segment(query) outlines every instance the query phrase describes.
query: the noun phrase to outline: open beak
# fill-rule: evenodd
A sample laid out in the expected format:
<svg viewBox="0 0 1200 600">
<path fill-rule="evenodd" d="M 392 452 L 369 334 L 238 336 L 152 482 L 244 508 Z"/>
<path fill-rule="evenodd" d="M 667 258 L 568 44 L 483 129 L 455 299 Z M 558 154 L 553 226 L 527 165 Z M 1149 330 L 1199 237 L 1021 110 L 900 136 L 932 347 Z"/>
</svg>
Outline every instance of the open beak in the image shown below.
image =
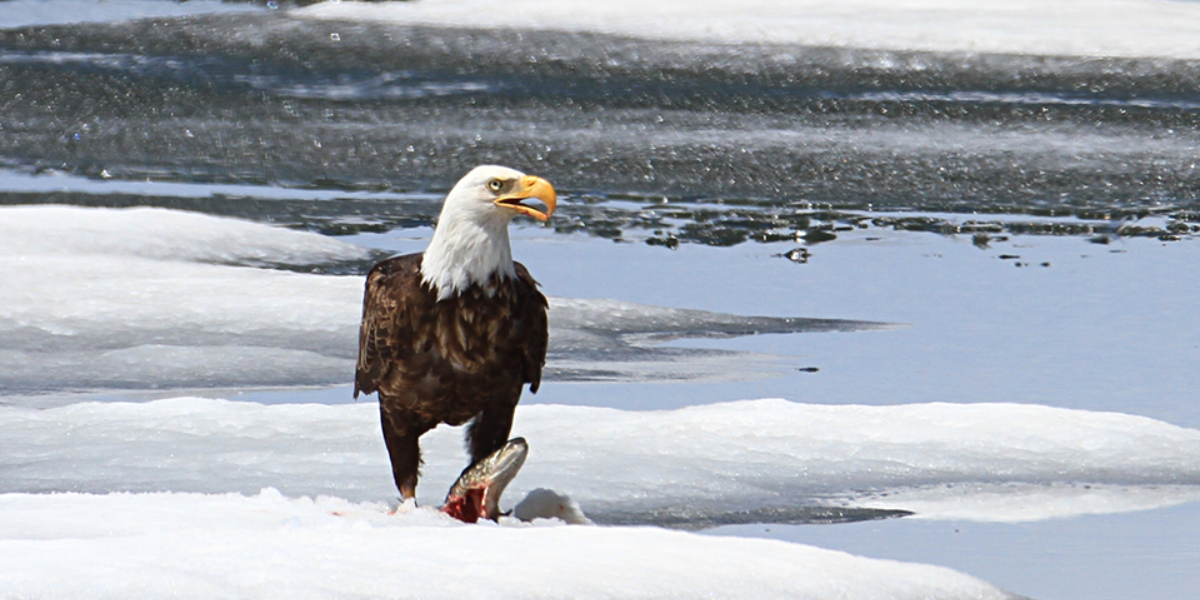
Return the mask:
<svg viewBox="0 0 1200 600">
<path fill-rule="evenodd" d="M 543 222 L 548 220 L 555 210 L 556 206 L 556 193 L 552 185 L 546 180 L 536 176 L 527 175 L 522 177 L 513 191 L 494 200 L 495 204 L 514 210 Z M 532 207 L 522 204 L 522 200 L 535 199 L 545 204 L 545 213 Z"/>
</svg>

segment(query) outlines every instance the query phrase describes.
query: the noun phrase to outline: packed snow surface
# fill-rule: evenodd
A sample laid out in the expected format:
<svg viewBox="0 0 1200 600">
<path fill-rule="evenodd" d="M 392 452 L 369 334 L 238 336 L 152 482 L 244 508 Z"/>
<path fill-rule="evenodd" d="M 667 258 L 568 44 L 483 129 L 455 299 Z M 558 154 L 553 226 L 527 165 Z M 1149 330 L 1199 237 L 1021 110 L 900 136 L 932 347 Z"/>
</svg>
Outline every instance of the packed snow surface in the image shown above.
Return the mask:
<svg viewBox="0 0 1200 600">
<path fill-rule="evenodd" d="M 303 273 L 317 266 L 350 265 L 364 273 L 372 256 L 367 249 L 310 232 L 296 231 L 242 220 L 157 208 L 105 209 L 56 206 L 0 207 L 0 356 L 0 389 L 28 391 L 347 384 L 353 377 L 364 277 Z M 638 380 L 752 377 L 772 371 L 776 359 L 742 352 L 650 347 L 657 342 L 684 337 L 712 337 L 776 331 L 818 331 L 876 328 L 879 324 L 801 319 L 746 317 L 601 300 L 551 298 L 552 335 L 546 380 Z"/>
<path fill-rule="evenodd" d="M 191 0 L 187 2 L 180 2 L 157 0 L 6 0 L 0 13 L 0 28 L 9 28 L 63 24 L 110 22 L 157 17 L 180 17 L 216 13 L 243 12 L 262 9 L 252 6 L 214 0 Z"/>
<path fill-rule="evenodd" d="M 331 261 L 363 259 L 369 255 L 365 249 L 314 233 L 293 231 L 235 219 L 155 208 L 99 209 L 64 206 L 13 206 L 0 209 L 0 234 L 6 241 L 5 255 L 23 257 L 46 255 L 90 255 L 131 257 L 173 262 L 178 261 L 240 265 L 272 264 L 299 265 Z"/>
<path fill-rule="evenodd" d="M 10 193 L 73 193 L 94 195 L 123 194 L 152 197 L 199 198 L 227 197 L 286 200 L 324 200 L 339 199 L 406 200 L 429 198 L 430 194 L 334 189 L 305 189 L 234 183 L 195 183 L 168 181 L 91 178 L 66 172 L 49 169 L 36 174 L 15 170 L 0 168 L 0 189 Z M 0 63 L 17 63 L 36 59 L 31 55 L 11 54 L 0 56 Z M 71 54 L 84 63 L 101 55 Z M 55 60 L 69 60 L 68 56 L 57 54 Z"/>
<path fill-rule="evenodd" d="M 640 597 L 982 599 L 1014 597 L 976 579 L 944 568 L 871 559 L 780 541 L 705 536 L 656 528 L 569 526 L 553 518 L 464 526 L 433 509 L 465 461 L 457 429 L 442 427 L 425 436 L 421 507 L 394 513 L 394 494 L 374 403 L 270 405 L 184 397 L 143 403 L 84 402 L 56 408 L 0 407 L 6 449 L 0 458 L 0 585 L 7 596 L 25 598 L 171 598 L 558 597 Z M 640 516 L 648 524 L 666 515 L 720 523 L 720 514 L 819 504 L 916 510 L 916 517 L 987 520 L 1021 520 L 1147 508 L 1200 499 L 1200 432 L 1136 416 L 1021 405 L 819 406 L 776 400 L 758 400 L 646 412 L 548 405 L 520 406 L 513 432 L 530 440 L 530 459 L 506 493 L 503 508 L 534 502 L 571 503 L 599 522 Z"/>
<path fill-rule="evenodd" d="M 400 24 L 476 28 L 513 28 L 590 32 L 655 39 L 742 43 L 794 44 L 889 50 L 1140 57 L 1200 58 L 1200 40 L 1195 23 L 1200 23 L 1200 5 L 1194 2 L 1166 0 L 1062 0 L 1054 2 L 1019 0 L 1000 3 L 977 0 L 856 0 L 848 3 L 829 0 L 757 0 L 738 2 L 667 0 L 649 4 L 627 0 L 605 2 L 529 0 L 450 0 L 374 3 L 333 1 L 290 11 L 290 15 L 315 19 L 394 22 Z M 9 0 L 0 13 L 0 28 L 197 15 L 218 12 L 264 10 L 253 5 L 205 1 L 177 2 L 158 0 Z"/>
<path fill-rule="evenodd" d="M 931 600 L 999 599 L 1012 597 L 985 583 L 945 568 L 855 557 L 849 554 L 776 541 L 705 536 L 650 528 L 609 528 L 557 525 L 549 520 L 523 526 L 504 519 L 501 525 L 462 525 L 428 508 L 390 516 L 382 505 L 351 504 L 334 498 L 290 499 L 271 489 L 249 497 L 235 494 L 0 495 L 0 596 L 16 598 L 259 598 L 644 598 L 679 597 Z"/>
<path fill-rule="evenodd" d="M 402 24 L 480 28 L 506 28 L 594 32 L 656 39 L 742 43 L 794 44 L 892 50 L 1062 55 L 1200 58 L 1200 3 L 1165 0 L 1059 0 L 1051 3 L 1032 0 L 993 2 L 979 0 L 857 0 L 849 2 L 826 0 L 755 0 L 744 2 L 669 0 L 651 3 L 623 0 L 604 2 L 532 0 L 447 0 L 404 3 L 362 3 L 333 1 L 292 12 L 303 17 L 336 20 L 371 20 Z"/>
<path fill-rule="evenodd" d="M 283 266 L 366 258 L 366 250 L 313 233 L 290 231 L 227 218 L 149 208 L 115 210 L 43 206 L 0 208 L 0 236 L 6 241 L 0 252 L 0 367 L 2 386 L 12 389 L 161 386 L 165 384 L 200 385 L 226 379 L 231 385 L 305 383 L 321 377 L 348 376 L 347 361 L 353 356 L 356 304 L 361 302 L 361 278 L 311 275 L 252 266 Z"/>
<path fill-rule="evenodd" d="M 532 490 L 542 488 L 568 495 L 596 522 L 651 523 L 722 522 L 739 511 L 820 506 L 862 507 L 916 511 L 918 517 L 1010 521 L 1143 509 L 1200 499 L 1200 432 L 1142 417 L 1025 405 L 993 404 L 925 404 L 890 406 L 821 406 L 774 399 L 705 405 L 667 411 L 635 411 L 553 405 L 521 405 L 512 432 L 529 440 L 530 453 L 524 468 L 507 490 L 502 508 L 507 509 Z M 254 492 L 270 486 L 289 496 L 331 495 L 353 501 L 386 501 L 396 496 L 373 402 L 344 405 L 293 404 L 273 405 L 194 398 L 178 398 L 144 403 L 79 403 L 51 409 L 0 407 L 0 430 L 5 431 L 5 451 L 0 457 L 0 492 Z M 418 497 L 423 504 L 436 506 L 466 463 L 459 430 L 442 426 L 422 438 L 425 464 Z"/>
</svg>

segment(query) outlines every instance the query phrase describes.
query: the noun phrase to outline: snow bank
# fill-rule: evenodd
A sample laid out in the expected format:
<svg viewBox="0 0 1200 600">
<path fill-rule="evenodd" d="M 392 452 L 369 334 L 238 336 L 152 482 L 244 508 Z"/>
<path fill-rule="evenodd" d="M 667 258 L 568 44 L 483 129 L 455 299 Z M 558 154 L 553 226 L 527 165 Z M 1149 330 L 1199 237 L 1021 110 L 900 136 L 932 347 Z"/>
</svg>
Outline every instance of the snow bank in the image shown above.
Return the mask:
<svg viewBox="0 0 1200 600">
<path fill-rule="evenodd" d="M 980 0 L 858 0 L 850 2 L 823 0 L 762 0 L 742 2 L 670 0 L 648 4 L 634 0 L 602 2 L 533 0 L 443 0 L 428 2 L 376 4 L 332 1 L 290 13 L 305 18 L 476 28 L 511 28 L 592 32 L 657 39 L 742 43 L 796 44 L 894 50 L 955 51 L 1027 54 L 1200 58 L 1200 36 L 1196 35 L 1195 23 L 1200 22 L 1200 4 L 1165 0 L 1061 0 L 1054 2 L 1017 0 L 999 3 Z"/>
<path fill-rule="evenodd" d="M 368 261 L 369 250 L 323 236 L 240 220 L 157 208 L 114 209 L 40 206 L 0 208 L 0 347 L 0 389 L 16 391 L 311 385 L 345 383 L 353 378 L 363 284 L 362 276 L 334 276 L 295 272 L 315 267 Z M 614 301 L 551 299 L 551 345 L 546 380 L 633 380 L 751 378 L 774 371 L 775 359 L 759 355 L 712 350 L 649 347 L 649 343 L 683 337 L 724 336 L 771 332 L 877 329 L 879 324 L 825 320 L 750 317 L 652 307 Z"/>
<path fill-rule="evenodd" d="M 0 236 L 6 241 L 2 256 L 28 257 L 39 255 L 103 255 L 144 258 L 162 261 L 181 261 L 249 266 L 278 265 L 300 266 L 331 262 L 363 260 L 370 256 L 366 249 L 314 233 L 288 230 L 230 218 L 156 208 L 100 209 L 63 206 L 13 206 L 0 209 Z"/>
<path fill-rule="evenodd" d="M 366 259 L 367 250 L 313 233 L 292 231 L 226 218 L 152 208 L 114 210 L 43 206 L 0 208 L 0 299 L 0 387 L 19 390 L 124 387 L 297 384 L 347 380 L 353 355 L 362 284 L 359 277 L 318 276 L 249 266 L 298 266 Z"/>
<path fill-rule="evenodd" d="M 440 205 L 441 197 L 419 192 L 401 193 L 381 191 L 294 188 L 263 185 L 228 183 L 114 179 L 95 179 L 63 171 L 48 169 L 35 173 L 12 169 L 0 168 L 0 189 L 12 193 L 48 193 L 59 192 L 98 195 L 132 195 L 158 199 L 167 198 L 183 198 L 206 199 L 225 197 L 280 200 L 340 200 L 345 199 L 387 201 L 430 201 Z M 44 59 L 53 61 L 86 63 L 103 59 L 114 60 L 127 56 L 133 61 L 134 55 L 109 55 L 78 53 L 48 53 L 44 54 L 14 54 L 0 55 L 0 63 L 16 64 Z M 136 60 L 151 62 L 155 57 L 137 56 Z"/>
<path fill-rule="evenodd" d="M 778 400 L 756 400 L 647 412 L 551 405 L 519 406 L 513 432 L 528 439 L 531 452 L 524 468 L 505 493 L 505 510 L 536 488 L 555 490 L 576 500 L 585 514 L 598 522 L 696 524 L 733 522 L 738 512 L 822 505 L 914 510 L 922 517 L 1011 521 L 1144 509 L 1200 499 L 1200 433 L 1143 417 L 1023 405 L 989 404 L 964 405 L 840 406 L 807 405 Z M 0 492 L 140 492 L 165 491 L 250 493 L 271 486 L 290 496 L 330 495 L 357 501 L 395 498 L 375 403 L 348 405 L 269 405 L 182 397 L 147 403 L 81 403 L 53 409 L 0 408 L 0 430 L 5 431 L 5 452 L 0 455 Z M 422 504 L 437 505 L 466 462 L 458 429 L 442 427 L 423 437 L 425 465 L 419 493 Z M 789 520 L 786 509 L 762 520 Z"/>
<path fill-rule="evenodd" d="M 209 0 L 193 0 L 186 2 L 177 2 L 158 0 L 6 0 L 0 13 L 0 28 L 120 21 L 156 17 L 180 17 L 206 14 L 257 11 L 263 10 L 255 6 Z"/>
<path fill-rule="evenodd" d="M 388 515 L 378 505 L 356 505 L 333 499 L 287 499 L 271 489 L 254 496 L 179 494 L 44 495 L 0 494 L 0 577 L 6 597 L 35 598 L 449 598 L 654 598 L 661 597 L 922 599 L 998 599 L 1012 597 L 985 583 L 946 568 L 856 557 L 844 553 L 776 541 L 705 536 L 656 529 L 553 526 L 460 525 L 427 508 L 403 515 Z"/>
</svg>

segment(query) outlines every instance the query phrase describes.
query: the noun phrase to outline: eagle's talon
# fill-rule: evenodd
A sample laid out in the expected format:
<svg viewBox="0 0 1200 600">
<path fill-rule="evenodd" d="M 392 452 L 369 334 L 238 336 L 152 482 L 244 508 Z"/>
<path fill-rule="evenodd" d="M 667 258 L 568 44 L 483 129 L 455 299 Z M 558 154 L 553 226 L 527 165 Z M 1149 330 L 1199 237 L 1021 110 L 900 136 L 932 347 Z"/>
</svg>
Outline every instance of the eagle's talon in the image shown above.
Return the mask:
<svg viewBox="0 0 1200 600">
<path fill-rule="evenodd" d="M 415 498 L 407 498 L 402 501 L 392 512 L 391 514 L 406 514 L 418 508 L 418 506 Z"/>
</svg>

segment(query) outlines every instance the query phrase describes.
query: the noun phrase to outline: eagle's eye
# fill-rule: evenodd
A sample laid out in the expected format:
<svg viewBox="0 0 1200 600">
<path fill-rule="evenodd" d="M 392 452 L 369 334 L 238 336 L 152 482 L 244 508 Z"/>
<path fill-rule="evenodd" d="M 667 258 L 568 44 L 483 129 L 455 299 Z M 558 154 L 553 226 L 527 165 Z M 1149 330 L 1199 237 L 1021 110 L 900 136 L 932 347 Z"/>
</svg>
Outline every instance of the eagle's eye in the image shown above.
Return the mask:
<svg viewBox="0 0 1200 600">
<path fill-rule="evenodd" d="M 503 187 L 503 181 L 497 178 L 493 178 L 487 182 L 487 188 L 494 192 L 499 192 Z"/>
</svg>

